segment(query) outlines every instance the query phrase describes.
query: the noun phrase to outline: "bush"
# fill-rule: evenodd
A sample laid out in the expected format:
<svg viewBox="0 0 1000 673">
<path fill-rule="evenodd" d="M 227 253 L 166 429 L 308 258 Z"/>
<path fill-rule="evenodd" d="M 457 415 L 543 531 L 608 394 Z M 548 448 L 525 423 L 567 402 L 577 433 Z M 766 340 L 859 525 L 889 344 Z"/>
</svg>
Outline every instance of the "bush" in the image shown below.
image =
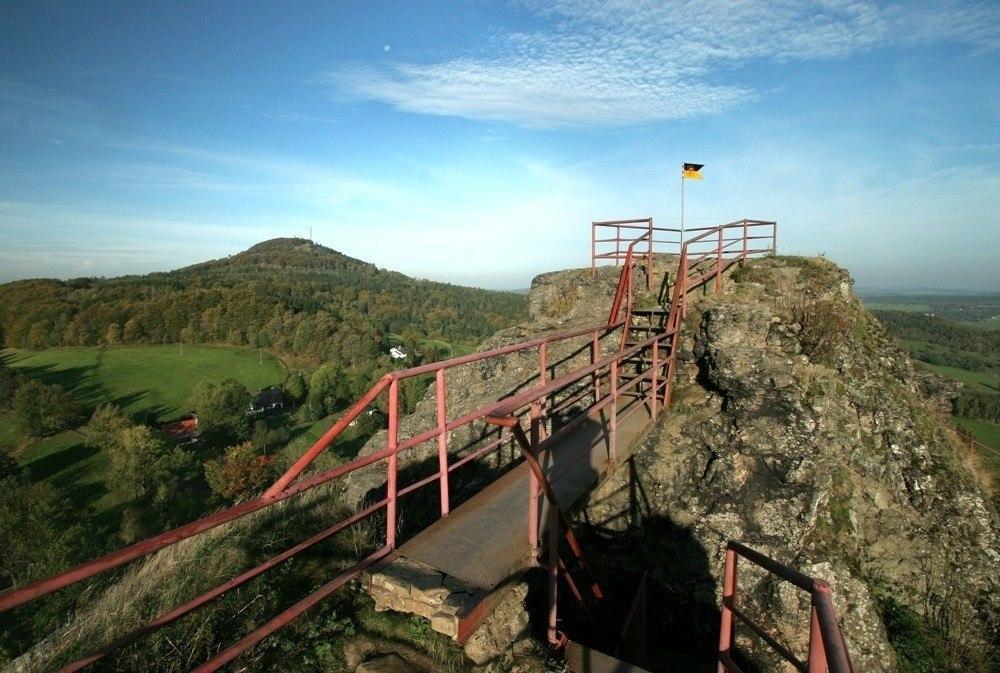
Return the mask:
<svg viewBox="0 0 1000 673">
<path fill-rule="evenodd" d="M 847 307 L 830 300 L 802 301 L 793 308 L 793 320 L 800 325 L 799 340 L 803 351 L 812 361 L 822 363 L 831 363 L 838 349 L 844 342 L 851 324 Z"/>
</svg>

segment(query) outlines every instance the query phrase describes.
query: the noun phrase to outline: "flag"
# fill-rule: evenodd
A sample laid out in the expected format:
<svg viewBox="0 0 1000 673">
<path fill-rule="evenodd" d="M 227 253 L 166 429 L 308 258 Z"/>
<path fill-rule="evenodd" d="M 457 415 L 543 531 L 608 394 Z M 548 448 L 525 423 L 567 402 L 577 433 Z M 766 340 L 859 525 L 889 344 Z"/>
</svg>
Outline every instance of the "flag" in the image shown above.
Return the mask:
<svg viewBox="0 0 1000 673">
<path fill-rule="evenodd" d="M 682 166 L 682 179 L 702 180 L 703 177 L 700 172 L 704 165 L 703 164 L 685 163 Z"/>
</svg>

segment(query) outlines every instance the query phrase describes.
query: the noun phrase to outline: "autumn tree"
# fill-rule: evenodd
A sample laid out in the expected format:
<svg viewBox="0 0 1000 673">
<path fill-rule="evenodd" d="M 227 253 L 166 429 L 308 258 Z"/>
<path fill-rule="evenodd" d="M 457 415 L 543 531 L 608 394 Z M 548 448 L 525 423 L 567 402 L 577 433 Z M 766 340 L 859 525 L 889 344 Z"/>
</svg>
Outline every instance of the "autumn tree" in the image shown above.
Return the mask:
<svg viewBox="0 0 1000 673">
<path fill-rule="evenodd" d="M 244 442 L 227 448 L 223 456 L 218 459 L 207 461 L 205 465 L 205 478 L 213 492 L 225 499 L 230 501 L 256 494 L 264 489 L 272 481 L 274 457 L 258 453 L 251 442 Z"/>
</svg>

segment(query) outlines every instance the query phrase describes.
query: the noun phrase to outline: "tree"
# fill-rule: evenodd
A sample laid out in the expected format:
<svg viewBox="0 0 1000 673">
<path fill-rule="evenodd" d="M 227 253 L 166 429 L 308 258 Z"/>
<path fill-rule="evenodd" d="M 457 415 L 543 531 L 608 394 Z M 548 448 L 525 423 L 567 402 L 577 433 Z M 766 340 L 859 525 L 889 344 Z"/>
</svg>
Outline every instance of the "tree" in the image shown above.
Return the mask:
<svg viewBox="0 0 1000 673">
<path fill-rule="evenodd" d="M 14 395 L 18 387 L 23 381 L 23 377 L 20 376 L 1 362 L 0 363 L 0 410 L 9 410 L 12 405 Z"/>
<path fill-rule="evenodd" d="M 120 430 L 111 440 L 108 445 L 111 450 L 109 456 L 113 470 L 111 477 L 114 484 L 124 490 L 131 491 L 134 497 L 142 496 L 154 482 L 152 475 L 153 468 L 165 451 L 164 443 L 154 435 L 149 427 L 140 425 L 131 425 Z"/>
<path fill-rule="evenodd" d="M 310 417 L 314 419 L 321 418 L 331 413 L 340 407 L 347 394 L 344 373 L 334 365 L 328 363 L 321 366 L 315 371 L 310 379 L 307 406 Z"/>
<path fill-rule="evenodd" d="M 110 452 L 114 450 L 113 445 L 119 441 L 120 434 L 125 430 L 135 425 L 118 407 L 112 404 L 102 404 L 96 408 L 85 428 L 86 442 L 88 446 L 106 450 Z"/>
<path fill-rule="evenodd" d="M 297 404 L 305 400 L 308 393 L 308 388 L 305 377 L 301 371 L 293 371 L 288 374 L 283 384 L 283 389 L 286 396 L 293 402 Z"/>
<path fill-rule="evenodd" d="M 133 344 L 141 341 L 143 335 L 141 325 L 137 317 L 132 317 L 125 322 L 125 324 L 122 335 L 122 341 L 125 343 Z"/>
<path fill-rule="evenodd" d="M 80 420 L 80 409 L 75 400 L 57 384 L 45 384 L 31 379 L 18 386 L 13 396 L 12 411 L 16 425 L 25 436 L 32 437 L 47 436 L 71 427 Z"/>
<path fill-rule="evenodd" d="M 243 440 L 250 436 L 251 424 L 248 415 L 252 401 L 251 395 L 243 384 L 233 379 L 227 379 L 219 383 L 203 382 L 196 388 L 191 401 L 191 406 L 195 409 L 201 430 L 210 440 L 221 441 Z"/>
<path fill-rule="evenodd" d="M 421 347 L 423 339 L 421 334 L 412 326 L 407 326 L 402 332 L 400 336 L 404 350 L 410 358 L 412 362 L 416 362 L 421 354 Z"/>
<path fill-rule="evenodd" d="M 121 328 L 117 322 L 112 322 L 108 327 L 105 333 L 105 343 L 109 345 L 117 345 L 121 343 Z"/>
<path fill-rule="evenodd" d="M 85 548 L 84 539 L 88 516 L 80 517 L 80 508 L 66 501 L 52 485 L 44 482 L 32 483 L 6 454 L 0 453 L 0 461 L 4 466 L 0 478 L 0 586 L 20 585 L 64 569 L 75 559 L 75 554 Z"/>
<path fill-rule="evenodd" d="M 233 500 L 252 495 L 264 489 L 271 481 L 273 469 L 274 457 L 258 453 L 251 442 L 246 442 L 229 447 L 220 459 L 207 461 L 205 465 L 205 478 L 213 492 L 228 500 Z"/>
</svg>

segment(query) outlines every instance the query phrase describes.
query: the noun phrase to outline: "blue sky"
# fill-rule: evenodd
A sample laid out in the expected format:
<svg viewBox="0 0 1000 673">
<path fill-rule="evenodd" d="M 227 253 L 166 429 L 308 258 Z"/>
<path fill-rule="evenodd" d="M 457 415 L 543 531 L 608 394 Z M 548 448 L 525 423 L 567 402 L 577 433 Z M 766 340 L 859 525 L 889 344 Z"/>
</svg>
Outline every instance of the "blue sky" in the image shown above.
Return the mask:
<svg viewBox="0 0 1000 673">
<path fill-rule="evenodd" d="M 750 218 L 777 219 L 782 252 L 827 255 L 850 269 L 862 287 L 1000 290 L 1000 3 L 931 2 L 890 5 L 862 2 L 623 2 L 518 0 L 507 4 L 482 2 L 182 3 L 3 3 L 0 7 L 0 280 L 42 276 L 114 275 L 163 270 L 237 252 L 264 238 L 307 235 L 335 249 L 412 275 L 493 287 L 526 287 L 535 273 L 587 264 L 591 219 L 652 216 L 666 227 L 678 222 L 680 162 L 705 162 L 705 181 L 687 187 L 688 226 Z"/>
</svg>

